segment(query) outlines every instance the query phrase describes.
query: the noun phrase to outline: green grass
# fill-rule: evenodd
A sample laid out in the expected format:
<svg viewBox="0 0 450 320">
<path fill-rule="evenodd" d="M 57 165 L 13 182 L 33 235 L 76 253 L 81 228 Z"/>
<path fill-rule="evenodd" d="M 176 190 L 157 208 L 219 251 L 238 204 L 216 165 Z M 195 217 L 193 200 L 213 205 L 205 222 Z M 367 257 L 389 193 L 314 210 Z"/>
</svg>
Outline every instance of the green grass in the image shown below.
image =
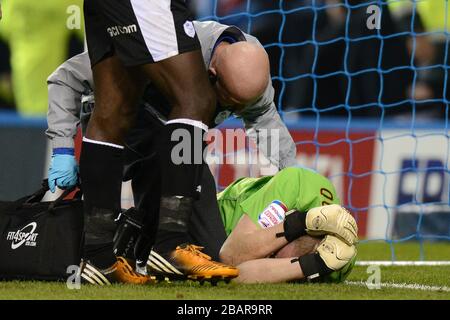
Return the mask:
<svg viewBox="0 0 450 320">
<path fill-rule="evenodd" d="M 134 299 L 173 300 L 193 299 L 212 300 L 216 299 L 225 300 L 239 300 L 246 299 L 255 300 L 274 299 L 278 300 L 321 299 L 450 299 L 450 292 L 446 291 L 415 290 L 411 289 L 382 287 L 378 290 L 369 290 L 366 286 L 342 284 L 275 284 L 240 285 L 233 283 L 229 284 L 221 283 L 214 287 L 206 283 L 202 285 L 193 282 L 163 283 L 156 285 L 141 286 L 115 285 L 107 287 L 83 286 L 78 290 L 69 290 L 64 283 L 46 282 L 26 282 L 12 281 L 10 282 L 0 282 L 0 299 L 48 299 L 52 300 L 67 299 L 104 299 L 121 300 Z M 438 266 L 436 267 L 381 267 L 381 283 L 416 284 L 450 288 L 450 266 Z M 359 260 L 390 260 L 390 246 L 383 243 L 364 243 L 359 246 Z M 425 256 L 427 260 L 450 260 L 450 243 L 431 243 L 425 245 Z M 413 242 L 395 245 L 398 260 L 417 260 L 419 256 L 419 245 Z M 366 267 L 356 267 L 347 280 L 353 282 L 366 281 L 369 275 Z"/>
<path fill-rule="evenodd" d="M 420 243 L 412 241 L 407 242 L 395 243 L 392 246 L 384 241 L 377 241 L 375 242 L 363 242 L 358 245 L 358 260 L 391 260 L 392 256 L 391 255 L 393 250 L 397 261 L 403 260 L 408 261 L 420 260 Z M 441 260 L 450 261 L 450 242 L 424 242 L 423 247 L 424 261 L 437 261 Z"/>
</svg>

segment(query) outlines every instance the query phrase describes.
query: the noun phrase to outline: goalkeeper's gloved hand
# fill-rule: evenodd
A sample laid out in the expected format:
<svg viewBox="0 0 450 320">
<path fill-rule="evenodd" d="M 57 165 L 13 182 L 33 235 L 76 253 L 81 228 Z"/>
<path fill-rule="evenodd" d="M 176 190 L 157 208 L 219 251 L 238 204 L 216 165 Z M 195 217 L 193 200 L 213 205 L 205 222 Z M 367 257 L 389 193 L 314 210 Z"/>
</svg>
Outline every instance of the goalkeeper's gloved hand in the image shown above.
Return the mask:
<svg viewBox="0 0 450 320">
<path fill-rule="evenodd" d="M 53 194 L 56 190 L 56 186 L 62 189 L 70 188 L 76 185 L 78 181 L 78 165 L 74 155 L 74 148 L 56 148 L 53 150 L 53 154 L 50 167 L 48 173 L 48 180 L 49 188 Z"/>
<path fill-rule="evenodd" d="M 313 208 L 308 211 L 306 217 L 306 230 L 309 235 L 314 236 L 320 236 L 328 234 L 334 235 L 340 238 L 349 245 L 355 244 L 358 240 L 357 234 L 358 232 L 358 228 L 355 220 L 347 209 L 341 206 L 336 204 Z"/>
<path fill-rule="evenodd" d="M 352 245 L 356 243 L 358 239 L 357 237 L 358 229 L 355 219 L 351 215 L 346 209 L 339 205 L 333 204 L 310 209 L 307 213 L 296 211 L 287 214 L 284 223 L 284 232 L 276 236 L 283 236 L 290 242 L 306 234 L 313 236 L 334 235 L 345 241 L 348 245 Z"/>
<path fill-rule="evenodd" d="M 298 261 L 305 277 L 310 280 L 328 275 L 335 271 L 339 270 L 348 264 L 351 260 L 355 258 L 357 251 L 355 245 L 349 245 L 337 237 L 328 234 L 322 241 L 317 249 L 317 252 L 305 255 L 291 261 L 293 263 Z"/>
</svg>

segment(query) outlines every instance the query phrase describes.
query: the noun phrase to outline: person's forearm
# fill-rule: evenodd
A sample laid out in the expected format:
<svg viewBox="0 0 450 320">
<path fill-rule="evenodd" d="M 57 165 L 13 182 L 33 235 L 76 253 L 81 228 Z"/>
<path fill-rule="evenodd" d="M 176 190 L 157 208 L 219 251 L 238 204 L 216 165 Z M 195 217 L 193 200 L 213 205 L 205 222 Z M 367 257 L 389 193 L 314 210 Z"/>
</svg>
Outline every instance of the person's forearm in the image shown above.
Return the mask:
<svg viewBox="0 0 450 320">
<path fill-rule="evenodd" d="M 78 123 L 80 122 L 81 102 L 81 93 L 74 90 L 70 87 L 63 84 L 49 83 L 48 87 L 49 107 L 47 117 L 48 128 L 46 132 L 47 137 L 52 141 L 52 148 L 74 148 L 74 140 L 77 130 Z"/>
<path fill-rule="evenodd" d="M 281 248 L 287 244 L 287 240 L 283 237 L 276 237 L 276 234 L 283 232 L 283 223 L 265 229 L 261 229 L 254 226 L 253 230 L 249 231 L 244 231 L 240 230 L 254 223 L 245 215 L 245 224 L 239 224 L 227 239 L 222 247 L 220 254 L 223 262 L 230 264 L 237 265 L 246 261 L 254 259 L 264 258 L 279 250 Z"/>
<path fill-rule="evenodd" d="M 298 263 L 291 263 L 292 258 L 276 259 L 267 258 L 263 259 L 259 259 L 247 261 L 237 266 L 239 270 L 239 276 L 233 281 L 240 283 L 276 283 L 297 280 L 304 278 L 301 268 Z"/>
</svg>

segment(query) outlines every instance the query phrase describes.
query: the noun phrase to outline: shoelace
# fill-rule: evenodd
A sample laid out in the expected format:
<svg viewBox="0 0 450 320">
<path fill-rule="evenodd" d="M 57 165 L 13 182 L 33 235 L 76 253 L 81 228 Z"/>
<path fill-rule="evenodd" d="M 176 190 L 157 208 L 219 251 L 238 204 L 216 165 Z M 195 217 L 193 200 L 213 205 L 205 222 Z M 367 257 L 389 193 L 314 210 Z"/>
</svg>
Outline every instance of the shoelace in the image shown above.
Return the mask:
<svg viewBox="0 0 450 320">
<path fill-rule="evenodd" d="M 213 263 L 216 267 L 226 267 L 230 268 L 230 266 L 214 261 L 213 262 L 212 259 L 210 256 L 200 251 L 200 250 L 204 249 L 204 247 L 195 245 L 186 245 L 184 248 L 180 247 L 181 248 L 189 251 L 196 255 L 209 261 L 212 261 Z"/>
<path fill-rule="evenodd" d="M 185 249 L 200 257 L 208 260 L 212 260 L 212 258 L 208 255 L 200 251 L 205 248 L 200 246 L 194 245 L 188 245 L 183 249 Z"/>
</svg>

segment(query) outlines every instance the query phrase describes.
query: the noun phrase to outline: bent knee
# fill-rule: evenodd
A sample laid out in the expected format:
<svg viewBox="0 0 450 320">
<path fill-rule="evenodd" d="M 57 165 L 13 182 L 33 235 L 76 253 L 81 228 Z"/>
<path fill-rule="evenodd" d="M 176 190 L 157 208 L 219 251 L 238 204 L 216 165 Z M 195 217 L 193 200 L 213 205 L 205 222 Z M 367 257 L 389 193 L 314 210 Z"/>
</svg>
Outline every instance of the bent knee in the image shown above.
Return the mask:
<svg viewBox="0 0 450 320">
<path fill-rule="evenodd" d="M 94 115 L 89 123 L 88 131 L 90 138 L 109 141 L 122 144 L 125 137 L 132 125 L 134 120 L 133 114 L 126 114 L 119 112 L 118 113 L 108 114 L 98 114 Z"/>
<path fill-rule="evenodd" d="M 230 265 L 234 265 L 233 262 L 234 262 L 234 258 L 231 251 L 225 247 L 223 246 L 220 251 L 219 254 L 219 258 L 221 262 Z"/>
</svg>

